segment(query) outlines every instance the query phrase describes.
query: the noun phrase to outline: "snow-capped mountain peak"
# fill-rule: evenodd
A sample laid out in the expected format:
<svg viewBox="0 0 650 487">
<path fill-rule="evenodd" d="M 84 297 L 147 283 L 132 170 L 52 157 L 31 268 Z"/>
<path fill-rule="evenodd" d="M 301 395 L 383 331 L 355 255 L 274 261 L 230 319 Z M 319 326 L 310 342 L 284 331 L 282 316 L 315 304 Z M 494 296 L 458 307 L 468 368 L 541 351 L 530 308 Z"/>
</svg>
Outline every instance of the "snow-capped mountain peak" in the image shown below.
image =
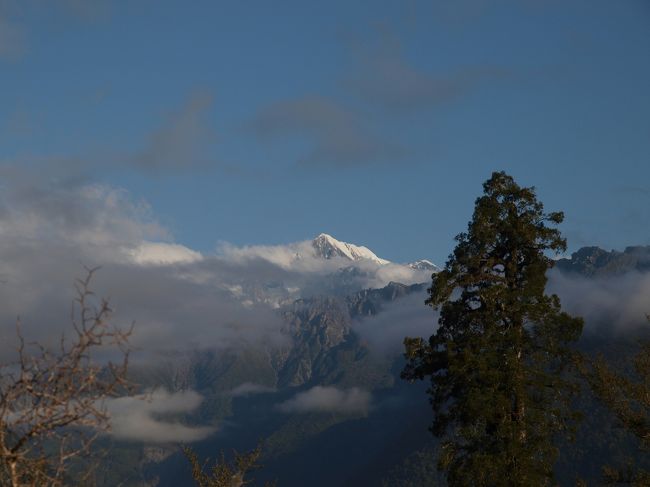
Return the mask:
<svg viewBox="0 0 650 487">
<path fill-rule="evenodd" d="M 390 261 L 380 258 L 365 246 L 360 246 L 340 241 L 325 233 L 321 233 L 311 242 L 317 256 L 328 259 L 336 257 L 342 257 L 354 261 L 358 261 L 364 259 L 370 260 L 380 264 L 389 264 Z"/>
<path fill-rule="evenodd" d="M 422 259 L 408 264 L 409 267 L 416 270 L 425 270 L 435 272 L 439 272 L 440 268 L 436 265 L 430 261 L 425 259 Z"/>
</svg>

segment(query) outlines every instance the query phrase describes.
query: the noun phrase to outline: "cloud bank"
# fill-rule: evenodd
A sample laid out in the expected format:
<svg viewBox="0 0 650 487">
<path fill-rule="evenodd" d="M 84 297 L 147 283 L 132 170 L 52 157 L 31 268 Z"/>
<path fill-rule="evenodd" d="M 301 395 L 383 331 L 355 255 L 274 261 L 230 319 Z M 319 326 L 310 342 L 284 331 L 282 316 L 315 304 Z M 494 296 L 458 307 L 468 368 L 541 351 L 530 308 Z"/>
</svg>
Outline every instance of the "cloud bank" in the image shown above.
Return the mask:
<svg viewBox="0 0 650 487">
<path fill-rule="evenodd" d="M 634 333 L 641 329 L 650 327 L 645 316 L 650 313 L 650 273 L 630 272 L 620 275 L 606 277 L 586 278 L 577 274 L 573 275 L 566 274 L 554 269 L 548 275 L 547 293 L 555 293 L 560 297 L 563 310 L 571 314 L 585 318 L 585 334 L 603 331 L 614 334 L 623 334 Z M 372 351 L 392 355 L 403 353 L 403 337 L 422 337 L 427 338 L 435 332 L 438 326 L 439 312 L 424 304 L 428 294 L 424 292 L 411 294 L 384 305 L 380 314 L 355 320 L 352 324 L 352 328 Z"/>
<path fill-rule="evenodd" d="M 276 310 L 281 305 L 302 297 L 335 292 L 351 292 L 370 287 L 382 287 L 392 280 L 407 283 L 429 280 L 429 273 L 396 264 L 381 265 L 370 261 L 351 262 L 342 258 L 325 259 L 316 255 L 310 241 L 276 246 L 235 246 L 223 243 L 212 253 L 200 253 L 173 241 L 170 232 L 158 222 L 145 202 L 133 200 L 126 191 L 103 185 L 86 184 L 82 181 L 58 181 L 26 171 L 5 168 L 2 172 L 4 184 L 0 191 L 0 356 L 5 357 L 14 350 L 16 316 L 20 316 L 27 338 L 50 343 L 69 327 L 70 305 L 75 296 L 73 280 L 84 275 L 84 266 L 101 266 L 91 286 L 98 296 L 109 298 L 114 311 L 113 322 L 127 325 L 135 321 L 133 345 L 143 352 L 206 348 L 218 349 L 252 345 L 264 346 L 284 343 L 283 323 Z"/>
<path fill-rule="evenodd" d="M 603 329 L 618 333 L 633 331 L 648 325 L 646 319 L 646 314 L 650 313 L 650 273 L 630 272 L 620 275 L 606 277 L 586 278 L 575 275 L 568 275 L 553 269 L 549 274 L 548 291 L 557 294 L 561 298 L 562 308 L 571 314 L 584 317 L 586 324 L 586 331 L 598 329 Z"/>
<path fill-rule="evenodd" d="M 33 174 L 5 173 L 4 185 L 0 190 L 0 355 L 5 357 L 14 351 L 16 317 L 20 315 L 26 337 L 48 343 L 69 329 L 70 304 L 75 297 L 73 280 L 84 275 L 83 264 L 89 267 L 102 266 L 91 286 L 97 295 L 109 298 L 115 312 L 113 318 L 116 323 L 136 323 L 133 344 L 142 350 L 175 349 L 187 347 L 231 347 L 243 342 L 274 343 L 281 339 L 282 322 L 270 306 L 260 302 L 245 305 L 233 297 L 225 284 L 255 270 L 254 265 L 248 270 L 219 258 L 203 259 L 199 253 L 170 241 L 170 233 L 154 219 L 147 204 L 133 201 L 126 192 L 105 186 L 46 182 Z"/>
</svg>

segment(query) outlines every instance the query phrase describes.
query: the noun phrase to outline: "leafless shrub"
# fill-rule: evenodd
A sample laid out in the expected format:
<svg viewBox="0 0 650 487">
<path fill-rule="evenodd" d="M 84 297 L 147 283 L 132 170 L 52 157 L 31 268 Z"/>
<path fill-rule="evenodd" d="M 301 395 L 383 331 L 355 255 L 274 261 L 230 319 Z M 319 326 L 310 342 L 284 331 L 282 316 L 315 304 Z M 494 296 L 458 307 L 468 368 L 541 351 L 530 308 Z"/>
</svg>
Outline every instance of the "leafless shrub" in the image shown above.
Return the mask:
<svg viewBox="0 0 650 487">
<path fill-rule="evenodd" d="M 209 460 L 201 463 L 196 453 L 189 446 L 184 446 L 183 450 L 192 468 L 192 476 L 195 482 L 198 487 L 242 487 L 251 483 L 251 480 L 245 478 L 247 474 L 256 469 L 260 468 L 258 461 L 262 451 L 262 447 L 260 443 L 255 449 L 243 454 L 234 451 L 234 460 L 228 463 L 222 451 L 220 461 L 216 461 L 212 466 L 208 466 Z M 264 487 L 274 487 L 276 483 L 266 483 Z"/>
<path fill-rule="evenodd" d="M 62 335 L 58 346 L 51 348 L 35 342 L 26 343 L 19 322 L 17 326 L 17 360 L 0 365 L 0 485 L 15 487 L 54 487 L 72 483 L 76 485 L 87 484 L 92 472 L 90 468 L 79 468 L 80 462 L 93 457 L 93 444 L 100 434 L 108 430 L 110 425 L 104 402 L 107 398 L 123 394 L 131 388 L 126 378 L 129 355 L 129 340 L 133 327 L 124 330 L 113 326 L 109 321 L 111 309 L 107 300 L 97 298 L 90 289 L 90 283 L 96 269 L 87 269 L 86 277 L 75 282 L 77 297 L 73 303 L 71 317 L 73 332 L 70 340 Z M 106 348 L 116 350 L 119 355 L 118 362 L 99 363 L 92 355 Z M 74 469 L 74 481 L 69 479 Z"/>
</svg>

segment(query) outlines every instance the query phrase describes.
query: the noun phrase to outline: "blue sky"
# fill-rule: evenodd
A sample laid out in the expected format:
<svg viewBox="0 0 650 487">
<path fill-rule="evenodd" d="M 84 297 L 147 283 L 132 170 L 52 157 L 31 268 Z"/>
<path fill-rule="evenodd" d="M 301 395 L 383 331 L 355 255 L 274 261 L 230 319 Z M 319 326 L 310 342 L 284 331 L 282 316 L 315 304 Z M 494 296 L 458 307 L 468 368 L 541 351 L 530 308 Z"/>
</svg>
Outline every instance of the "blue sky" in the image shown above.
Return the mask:
<svg viewBox="0 0 650 487">
<path fill-rule="evenodd" d="M 464 230 L 482 183 L 493 170 L 507 170 L 523 185 L 535 185 L 547 209 L 565 211 L 563 230 L 573 251 L 584 244 L 615 248 L 650 242 L 650 5 L 646 0 L 571 0 L 362 2 L 162 1 L 115 2 L 68 0 L 53 2 L 0 0 L 0 164 L 7 168 L 28 168 L 56 184 L 99 183 L 125 189 L 134 201 L 147 201 L 155 218 L 172 231 L 174 241 L 207 252 L 223 240 L 235 244 L 275 244 L 307 239 L 324 231 L 346 241 L 367 245 L 382 257 L 401 262 L 425 257 L 441 263 L 453 247 L 453 235 Z"/>
</svg>

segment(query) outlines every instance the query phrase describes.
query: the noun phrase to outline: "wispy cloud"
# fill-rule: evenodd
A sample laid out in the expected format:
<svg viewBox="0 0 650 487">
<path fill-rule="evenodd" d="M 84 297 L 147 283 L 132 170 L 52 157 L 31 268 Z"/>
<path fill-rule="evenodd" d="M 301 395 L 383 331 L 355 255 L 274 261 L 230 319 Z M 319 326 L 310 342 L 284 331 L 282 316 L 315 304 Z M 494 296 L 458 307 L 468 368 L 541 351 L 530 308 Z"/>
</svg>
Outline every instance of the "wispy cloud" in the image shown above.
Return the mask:
<svg viewBox="0 0 650 487">
<path fill-rule="evenodd" d="M 297 394 L 292 398 L 278 405 L 278 409 L 283 412 L 288 413 L 329 412 L 334 412 L 351 414 L 358 413 L 366 414 L 370 407 L 371 397 L 371 393 L 355 387 L 348 389 L 341 389 L 334 387 L 316 386 L 308 390 Z"/>
<path fill-rule="evenodd" d="M 216 134 L 210 122 L 210 115 L 214 100 L 212 94 L 197 92 L 191 94 L 180 108 L 169 114 L 162 124 L 150 134 L 143 149 L 131 157 L 127 158 L 132 164 L 141 169 L 151 171 L 182 169 L 208 164 L 212 161 L 211 149 L 216 140 Z"/>
<path fill-rule="evenodd" d="M 497 66 L 470 66 L 444 70 L 424 69 L 407 60 L 401 41 L 388 28 L 379 30 L 376 42 L 359 45 L 351 52 L 355 53 L 350 71 L 344 77 L 344 84 L 354 95 L 391 116 L 400 115 L 430 110 L 437 105 L 453 101 L 469 93 L 473 90 L 491 81 L 506 79 L 511 76 L 510 70 Z M 431 52 L 431 58 L 435 60 L 435 52 Z"/>
<path fill-rule="evenodd" d="M 346 167 L 372 165 L 401 160 L 408 153 L 405 148 L 388 140 L 381 134 L 373 130 L 367 120 L 360 114 L 331 99 L 317 96 L 307 96 L 277 102 L 261 109 L 250 125 L 255 134 L 261 139 L 296 138 L 307 141 L 309 146 L 305 153 L 301 155 L 298 164 L 307 167 Z"/>
</svg>

